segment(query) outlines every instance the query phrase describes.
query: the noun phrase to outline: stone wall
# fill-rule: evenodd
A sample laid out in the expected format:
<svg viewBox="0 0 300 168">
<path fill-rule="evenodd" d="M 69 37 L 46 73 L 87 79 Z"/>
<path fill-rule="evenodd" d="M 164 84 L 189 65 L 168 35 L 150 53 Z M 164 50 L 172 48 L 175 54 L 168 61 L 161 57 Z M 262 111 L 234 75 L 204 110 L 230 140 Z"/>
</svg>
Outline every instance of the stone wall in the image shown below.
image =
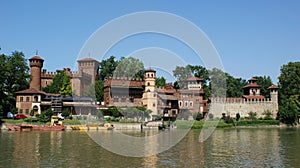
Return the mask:
<svg viewBox="0 0 300 168">
<path fill-rule="evenodd" d="M 256 100 L 246 100 L 242 98 L 228 99 L 219 99 L 215 98 L 211 100 L 210 107 L 210 111 L 214 116 L 214 118 L 219 117 L 217 118 L 222 118 L 222 113 L 226 113 L 224 114 L 229 115 L 234 118 L 238 112 L 239 113 L 241 117 L 249 117 L 249 112 L 256 112 L 257 114 L 257 118 L 264 117 L 265 117 L 264 112 L 269 111 L 272 113 L 272 118 L 276 118 L 278 111 L 278 103 L 269 99 L 266 99 L 262 101 Z"/>
</svg>

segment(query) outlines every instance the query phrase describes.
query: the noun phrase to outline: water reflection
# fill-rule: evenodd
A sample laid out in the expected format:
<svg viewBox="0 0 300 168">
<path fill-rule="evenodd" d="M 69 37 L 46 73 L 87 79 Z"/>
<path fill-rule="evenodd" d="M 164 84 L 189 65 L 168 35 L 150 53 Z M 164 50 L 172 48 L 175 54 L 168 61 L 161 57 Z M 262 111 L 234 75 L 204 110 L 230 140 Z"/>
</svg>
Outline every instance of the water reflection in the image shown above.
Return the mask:
<svg viewBox="0 0 300 168">
<path fill-rule="evenodd" d="M 50 131 L 40 132 L 36 131 L 26 132 L 0 132 L 0 147 L 1 151 L 0 160 L 0 167 L 298 167 L 300 163 L 298 156 L 300 149 L 300 133 L 299 129 L 252 129 L 217 129 L 205 142 L 199 143 L 198 138 L 200 130 L 193 130 L 175 146 L 159 154 L 146 157 L 127 157 L 115 154 L 103 148 L 96 143 L 84 132 L 79 131 L 61 132 Z M 148 144 L 144 145 L 145 150 L 153 151 L 157 151 L 157 144 L 169 139 L 165 139 L 160 137 L 147 142 Z M 124 134 L 137 137 L 150 136 L 154 137 L 158 132 L 152 131 L 129 131 Z M 111 131 L 94 133 L 108 139 L 117 132 Z M 171 134 L 166 131 L 164 136 L 172 136 L 176 134 Z M 131 147 L 136 148 L 135 143 Z M 109 140 L 114 141 L 114 139 Z"/>
</svg>

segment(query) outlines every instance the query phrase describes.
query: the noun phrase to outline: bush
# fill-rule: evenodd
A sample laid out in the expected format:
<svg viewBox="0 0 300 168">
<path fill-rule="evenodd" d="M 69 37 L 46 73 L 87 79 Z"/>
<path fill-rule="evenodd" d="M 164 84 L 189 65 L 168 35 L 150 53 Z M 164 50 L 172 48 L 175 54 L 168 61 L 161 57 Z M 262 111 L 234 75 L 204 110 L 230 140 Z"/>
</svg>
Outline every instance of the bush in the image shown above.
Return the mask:
<svg viewBox="0 0 300 168">
<path fill-rule="evenodd" d="M 263 119 L 266 120 L 272 120 L 272 113 L 268 110 L 266 111 L 265 112 L 264 110 L 263 115 L 265 115 Z"/>
<path fill-rule="evenodd" d="M 39 121 L 38 118 L 25 118 L 24 121 L 26 122 L 30 122 L 30 123 L 34 122 L 38 122 Z"/>
<path fill-rule="evenodd" d="M 252 112 L 252 111 L 248 113 L 250 121 L 251 120 L 256 120 L 257 118 L 257 113 L 256 112 Z"/>
</svg>

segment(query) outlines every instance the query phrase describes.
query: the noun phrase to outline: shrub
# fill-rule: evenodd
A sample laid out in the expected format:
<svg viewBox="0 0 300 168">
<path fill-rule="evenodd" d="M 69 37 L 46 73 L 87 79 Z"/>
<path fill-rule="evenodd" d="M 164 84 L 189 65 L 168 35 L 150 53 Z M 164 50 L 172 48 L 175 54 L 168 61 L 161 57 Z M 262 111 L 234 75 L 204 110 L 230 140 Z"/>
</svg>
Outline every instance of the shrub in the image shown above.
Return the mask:
<svg viewBox="0 0 300 168">
<path fill-rule="evenodd" d="M 29 123 L 34 122 L 38 122 L 39 121 L 38 118 L 25 118 L 24 121 L 27 122 L 31 122 Z"/>
<path fill-rule="evenodd" d="M 265 115 L 263 119 L 266 120 L 272 120 L 272 113 L 268 110 L 266 111 L 264 111 L 263 115 Z"/>
<path fill-rule="evenodd" d="M 251 120 L 256 120 L 257 118 L 257 113 L 256 112 L 252 112 L 252 111 L 248 113 L 250 121 Z"/>
</svg>

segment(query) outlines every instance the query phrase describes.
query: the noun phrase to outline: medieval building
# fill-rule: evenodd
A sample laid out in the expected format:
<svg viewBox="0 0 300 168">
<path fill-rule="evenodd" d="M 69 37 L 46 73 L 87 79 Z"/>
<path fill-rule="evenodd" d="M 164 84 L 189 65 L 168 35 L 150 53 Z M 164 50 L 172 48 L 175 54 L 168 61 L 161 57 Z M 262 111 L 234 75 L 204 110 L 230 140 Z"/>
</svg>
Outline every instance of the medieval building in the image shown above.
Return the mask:
<svg viewBox="0 0 300 168">
<path fill-rule="evenodd" d="M 48 72 L 47 74 L 46 70 L 42 70 L 44 60 L 37 55 L 29 59 L 30 67 L 31 80 L 30 81 L 30 88 L 28 89 L 16 92 L 16 106 L 18 113 L 22 113 L 29 116 L 30 111 L 34 109 L 34 114 L 39 114 L 46 109 L 51 108 L 56 112 L 61 112 L 63 108 L 67 108 L 71 112 L 74 114 L 78 113 L 78 112 L 83 114 L 90 113 L 97 108 L 96 107 L 93 102 L 92 98 L 80 97 L 65 97 L 58 94 L 45 93 L 40 89 L 52 83 L 53 77 L 58 73 Z M 64 69 L 65 73 L 71 77 L 72 89 L 77 94 L 75 95 L 81 96 L 86 88 L 97 79 L 98 73 L 98 62 L 92 59 L 88 58 L 86 59 L 78 60 L 78 72 L 76 73 L 71 72 L 69 68 Z"/>
</svg>

